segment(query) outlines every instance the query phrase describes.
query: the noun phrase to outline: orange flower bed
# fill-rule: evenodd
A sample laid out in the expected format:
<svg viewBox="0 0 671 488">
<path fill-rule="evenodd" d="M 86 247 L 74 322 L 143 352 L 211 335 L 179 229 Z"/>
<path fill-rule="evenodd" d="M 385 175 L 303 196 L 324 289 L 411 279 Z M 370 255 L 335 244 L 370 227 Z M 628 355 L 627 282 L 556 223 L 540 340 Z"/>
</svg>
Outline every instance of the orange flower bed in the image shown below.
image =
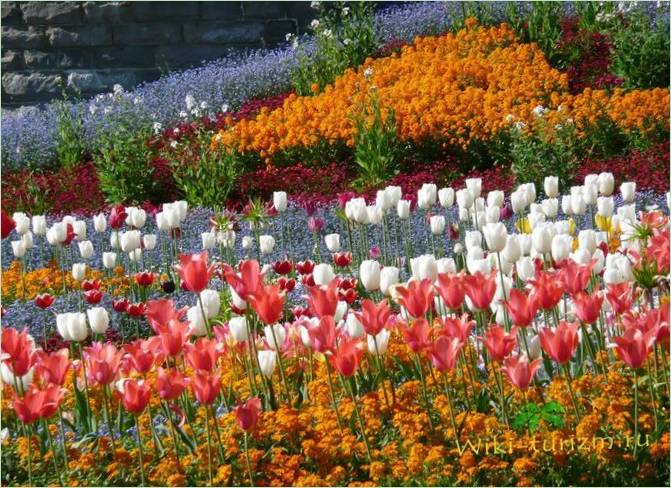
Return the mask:
<svg viewBox="0 0 671 488">
<path fill-rule="evenodd" d="M 634 130 L 645 132 L 660 124 L 668 125 L 669 89 L 657 89 L 626 92 L 618 90 L 610 94 L 602 90 L 588 90 L 575 96 L 569 93 L 567 76 L 550 66 L 537 44 L 523 44 L 518 42 L 512 29 L 506 24 L 484 28 L 471 19 L 463 30 L 437 37 L 418 38 L 412 45 L 404 47 L 399 55 L 367 61 L 356 70 L 348 70 L 320 94 L 312 97 L 289 96 L 280 107 L 272 111 L 264 110 L 254 119 L 243 120 L 219 132 L 213 139 L 213 145 L 245 152 L 256 152 L 270 163 L 274 153 L 292 148 L 313 146 L 321 140 L 332 143 L 340 140 L 353 147 L 355 128 L 354 119 L 374 91 L 383 107 L 391 107 L 395 113 L 398 135 L 401 139 L 416 142 L 429 138 L 441 139 L 450 144 L 465 147 L 473 140 L 487 140 L 516 121 L 531 127 L 539 117 L 533 111 L 540 105 L 547 109 L 542 119 L 554 123 L 573 121 L 580 131 L 603 116 L 608 116 L 625 131 Z"/>
</svg>

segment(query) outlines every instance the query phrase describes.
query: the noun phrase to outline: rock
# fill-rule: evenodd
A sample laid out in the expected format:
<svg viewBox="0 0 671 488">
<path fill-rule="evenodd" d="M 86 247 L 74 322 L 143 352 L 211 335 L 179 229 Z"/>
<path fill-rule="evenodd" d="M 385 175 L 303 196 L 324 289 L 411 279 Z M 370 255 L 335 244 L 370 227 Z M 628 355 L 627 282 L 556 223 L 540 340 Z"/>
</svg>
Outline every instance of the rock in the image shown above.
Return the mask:
<svg viewBox="0 0 671 488">
<path fill-rule="evenodd" d="M 22 56 L 20 52 L 12 50 L 6 50 L 2 50 L 1 66 L 3 71 L 8 70 L 16 70 L 21 69 L 22 65 Z"/>
<path fill-rule="evenodd" d="M 77 2 L 21 2 L 21 9 L 23 13 L 24 21 L 29 24 L 64 24 L 75 25 L 81 23 L 82 19 L 82 12 L 80 6 Z"/>
<path fill-rule="evenodd" d="M 30 26 L 26 28 L 19 29 L 2 25 L 1 33 L 2 43 L 2 47 L 7 48 L 17 48 L 21 49 L 30 48 L 39 48 L 45 46 L 47 40 L 43 28 Z"/>
<path fill-rule="evenodd" d="M 38 73 L 25 74 L 17 73 L 6 73 L 2 75 L 2 88 L 8 95 L 17 96 L 27 96 L 39 94 L 44 94 L 57 95 L 60 91 L 60 85 L 61 79 L 60 75 L 50 75 Z"/>
<path fill-rule="evenodd" d="M 184 34 L 186 42 L 196 44 L 241 44 L 258 42 L 262 37 L 264 31 L 264 27 L 263 23 L 257 22 L 241 22 L 226 24 L 218 22 L 213 22 L 209 23 L 188 23 L 184 25 Z"/>
<path fill-rule="evenodd" d="M 91 25 L 80 27 L 68 28 L 55 27 L 47 29 L 46 33 L 50 44 L 55 47 L 62 47 L 103 46 L 112 44 L 112 28 L 107 25 Z"/>
<path fill-rule="evenodd" d="M 181 29 L 179 25 L 171 23 L 162 22 L 149 24 L 135 23 L 120 24 L 114 26 L 113 35 L 115 44 L 122 45 L 154 45 L 175 44 L 181 42 Z"/>
</svg>

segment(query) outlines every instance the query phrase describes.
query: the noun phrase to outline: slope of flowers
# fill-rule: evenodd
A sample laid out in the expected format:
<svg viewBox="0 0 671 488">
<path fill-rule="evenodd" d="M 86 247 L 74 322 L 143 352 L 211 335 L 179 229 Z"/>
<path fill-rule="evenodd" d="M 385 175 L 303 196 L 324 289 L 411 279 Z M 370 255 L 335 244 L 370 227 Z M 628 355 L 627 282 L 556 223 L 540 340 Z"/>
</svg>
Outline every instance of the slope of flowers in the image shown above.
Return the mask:
<svg viewBox="0 0 671 488">
<path fill-rule="evenodd" d="M 416 142 L 431 138 L 466 147 L 472 140 L 489 138 L 514 122 L 532 125 L 539 118 L 538 106 L 545 120 L 555 123 L 575 123 L 579 130 L 585 130 L 602 117 L 609 117 L 623 130 L 645 132 L 657 127 L 668 127 L 669 90 L 663 89 L 609 93 L 598 90 L 587 90 L 575 96 L 569 93 L 567 76 L 550 67 L 540 49 L 535 44 L 518 44 L 512 30 L 505 24 L 489 28 L 480 27 L 470 18 L 466 28 L 455 34 L 417 39 L 413 45 L 402 48 L 400 56 L 370 60 L 356 70 L 348 70 L 321 94 L 313 97 L 290 96 L 280 109 L 259 114 L 255 120 L 241 121 L 228 130 L 222 130 L 213 139 L 213 143 L 244 152 L 252 151 L 269 160 L 276 152 L 295 147 L 309 147 L 321 140 L 329 142 L 342 141 L 353 146 L 354 117 L 375 93 L 382 106 L 394 109 L 399 138 Z"/>
</svg>

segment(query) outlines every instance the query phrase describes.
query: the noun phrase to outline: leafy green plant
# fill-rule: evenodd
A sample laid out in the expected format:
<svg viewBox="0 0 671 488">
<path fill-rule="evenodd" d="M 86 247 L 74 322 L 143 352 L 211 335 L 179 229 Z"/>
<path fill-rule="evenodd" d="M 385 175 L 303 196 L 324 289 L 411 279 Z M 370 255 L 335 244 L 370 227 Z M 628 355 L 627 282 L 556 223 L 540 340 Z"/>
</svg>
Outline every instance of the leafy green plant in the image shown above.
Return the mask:
<svg viewBox="0 0 671 488">
<path fill-rule="evenodd" d="M 561 66 L 561 54 L 558 50 L 558 41 L 561 35 L 561 23 L 563 15 L 563 7 L 562 2 L 540 1 L 531 3 L 530 12 L 523 12 L 524 7 L 516 2 L 509 2 L 507 6 L 507 13 L 510 23 L 517 33 L 522 43 L 537 43 L 550 63 L 554 66 Z"/>
<path fill-rule="evenodd" d="M 235 180 L 242 172 L 244 168 L 240 159 L 236 153 L 218 149 L 214 150 L 210 147 L 211 133 L 207 131 L 203 131 L 196 137 L 171 149 L 166 155 L 168 159 L 176 185 L 190 204 L 214 209 L 224 203 L 233 186 Z"/>
<path fill-rule="evenodd" d="M 615 74 L 624 79 L 623 88 L 635 88 L 668 87 L 670 82 L 670 66 L 669 62 L 670 50 L 668 27 L 661 22 L 652 27 L 649 18 L 643 12 L 634 11 L 627 15 L 625 26 L 614 30 L 612 34 L 614 46 L 614 51 L 612 57 L 612 69 Z"/>
<path fill-rule="evenodd" d="M 355 116 L 355 161 L 359 168 L 359 176 L 355 182 L 355 186 L 363 187 L 376 185 L 386 180 L 398 172 L 398 160 L 399 148 L 394 111 L 388 106 L 383 114 L 378 97 L 374 93 L 370 98 L 370 105 L 362 107 L 361 112 Z"/>
<path fill-rule="evenodd" d="M 348 68 L 362 64 L 365 59 L 375 53 L 379 46 L 374 26 L 374 11 L 372 2 L 313 2 L 320 11 L 319 18 L 312 22 L 311 29 L 315 40 L 314 51 L 299 44 L 296 38 L 291 39 L 299 52 L 297 68 L 291 74 L 292 85 L 299 95 L 308 95 L 321 92 L 325 86 L 331 83 Z"/>
<path fill-rule="evenodd" d="M 519 430 L 526 429 L 533 434 L 540 426 L 541 419 L 556 428 L 560 428 L 564 426 L 564 420 L 563 415 L 565 411 L 563 407 L 556 401 L 551 401 L 541 406 L 533 403 L 529 403 L 525 404 L 513 420 L 512 424 L 514 428 Z"/>
<path fill-rule="evenodd" d="M 534 132 L 530 133 L 519 127 L 511 128 L 509 147 L 509 156 L 512 162 L 512 169 L 518 183 L 529 182 L 534 182 L 537 187 L 542 187 L 544 177 L 548 175 L 556 175 L 564 185 L 569 185 L 573 178 L 575 170 L 579 162 L 580 150 L 581 145 L 574 126 L 570 124 L 565 124 L 561 126 L 550 127 L 542 121 L 538 121 Z"/>
<path fill-rule="evenodd" d="M 83 118 L 81 113 L 77 106 L 70 102 L 66 88 L 62 86 L 62 99 L 57 101 L 54 105 L 57 120 L 56 143 L 56 150 L 58 163 L 64 167 L 69 168 L 81 163 L 84 152 L 83 139 L 84 135 L 83 128 Z"/>
</svg>

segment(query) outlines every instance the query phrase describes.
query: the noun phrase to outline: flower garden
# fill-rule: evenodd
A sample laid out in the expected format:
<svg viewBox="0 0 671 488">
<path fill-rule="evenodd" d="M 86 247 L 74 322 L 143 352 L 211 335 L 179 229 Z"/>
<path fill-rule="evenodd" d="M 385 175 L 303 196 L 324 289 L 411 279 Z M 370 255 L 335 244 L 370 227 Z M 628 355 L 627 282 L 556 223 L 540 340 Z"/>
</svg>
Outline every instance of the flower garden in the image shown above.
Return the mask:
<svg viewBox="0 0 671 488">
<path fill-rule="evenodd" d="M 410 3 L 375 11 L 367 4 L 317 4 L 310 36 L 288 37 L 288 46 L 219 61 L 127 91 L 121 87 L 91 100 L 62 100 L 30 113 L 3 114 L 2 149 L 2 483 L 6 485 L 103 486 L 559 485 L 660 486 L 669 483 L 670 198 L 669 193 L 669 3 L 449 3 Z"/>
</svg>

